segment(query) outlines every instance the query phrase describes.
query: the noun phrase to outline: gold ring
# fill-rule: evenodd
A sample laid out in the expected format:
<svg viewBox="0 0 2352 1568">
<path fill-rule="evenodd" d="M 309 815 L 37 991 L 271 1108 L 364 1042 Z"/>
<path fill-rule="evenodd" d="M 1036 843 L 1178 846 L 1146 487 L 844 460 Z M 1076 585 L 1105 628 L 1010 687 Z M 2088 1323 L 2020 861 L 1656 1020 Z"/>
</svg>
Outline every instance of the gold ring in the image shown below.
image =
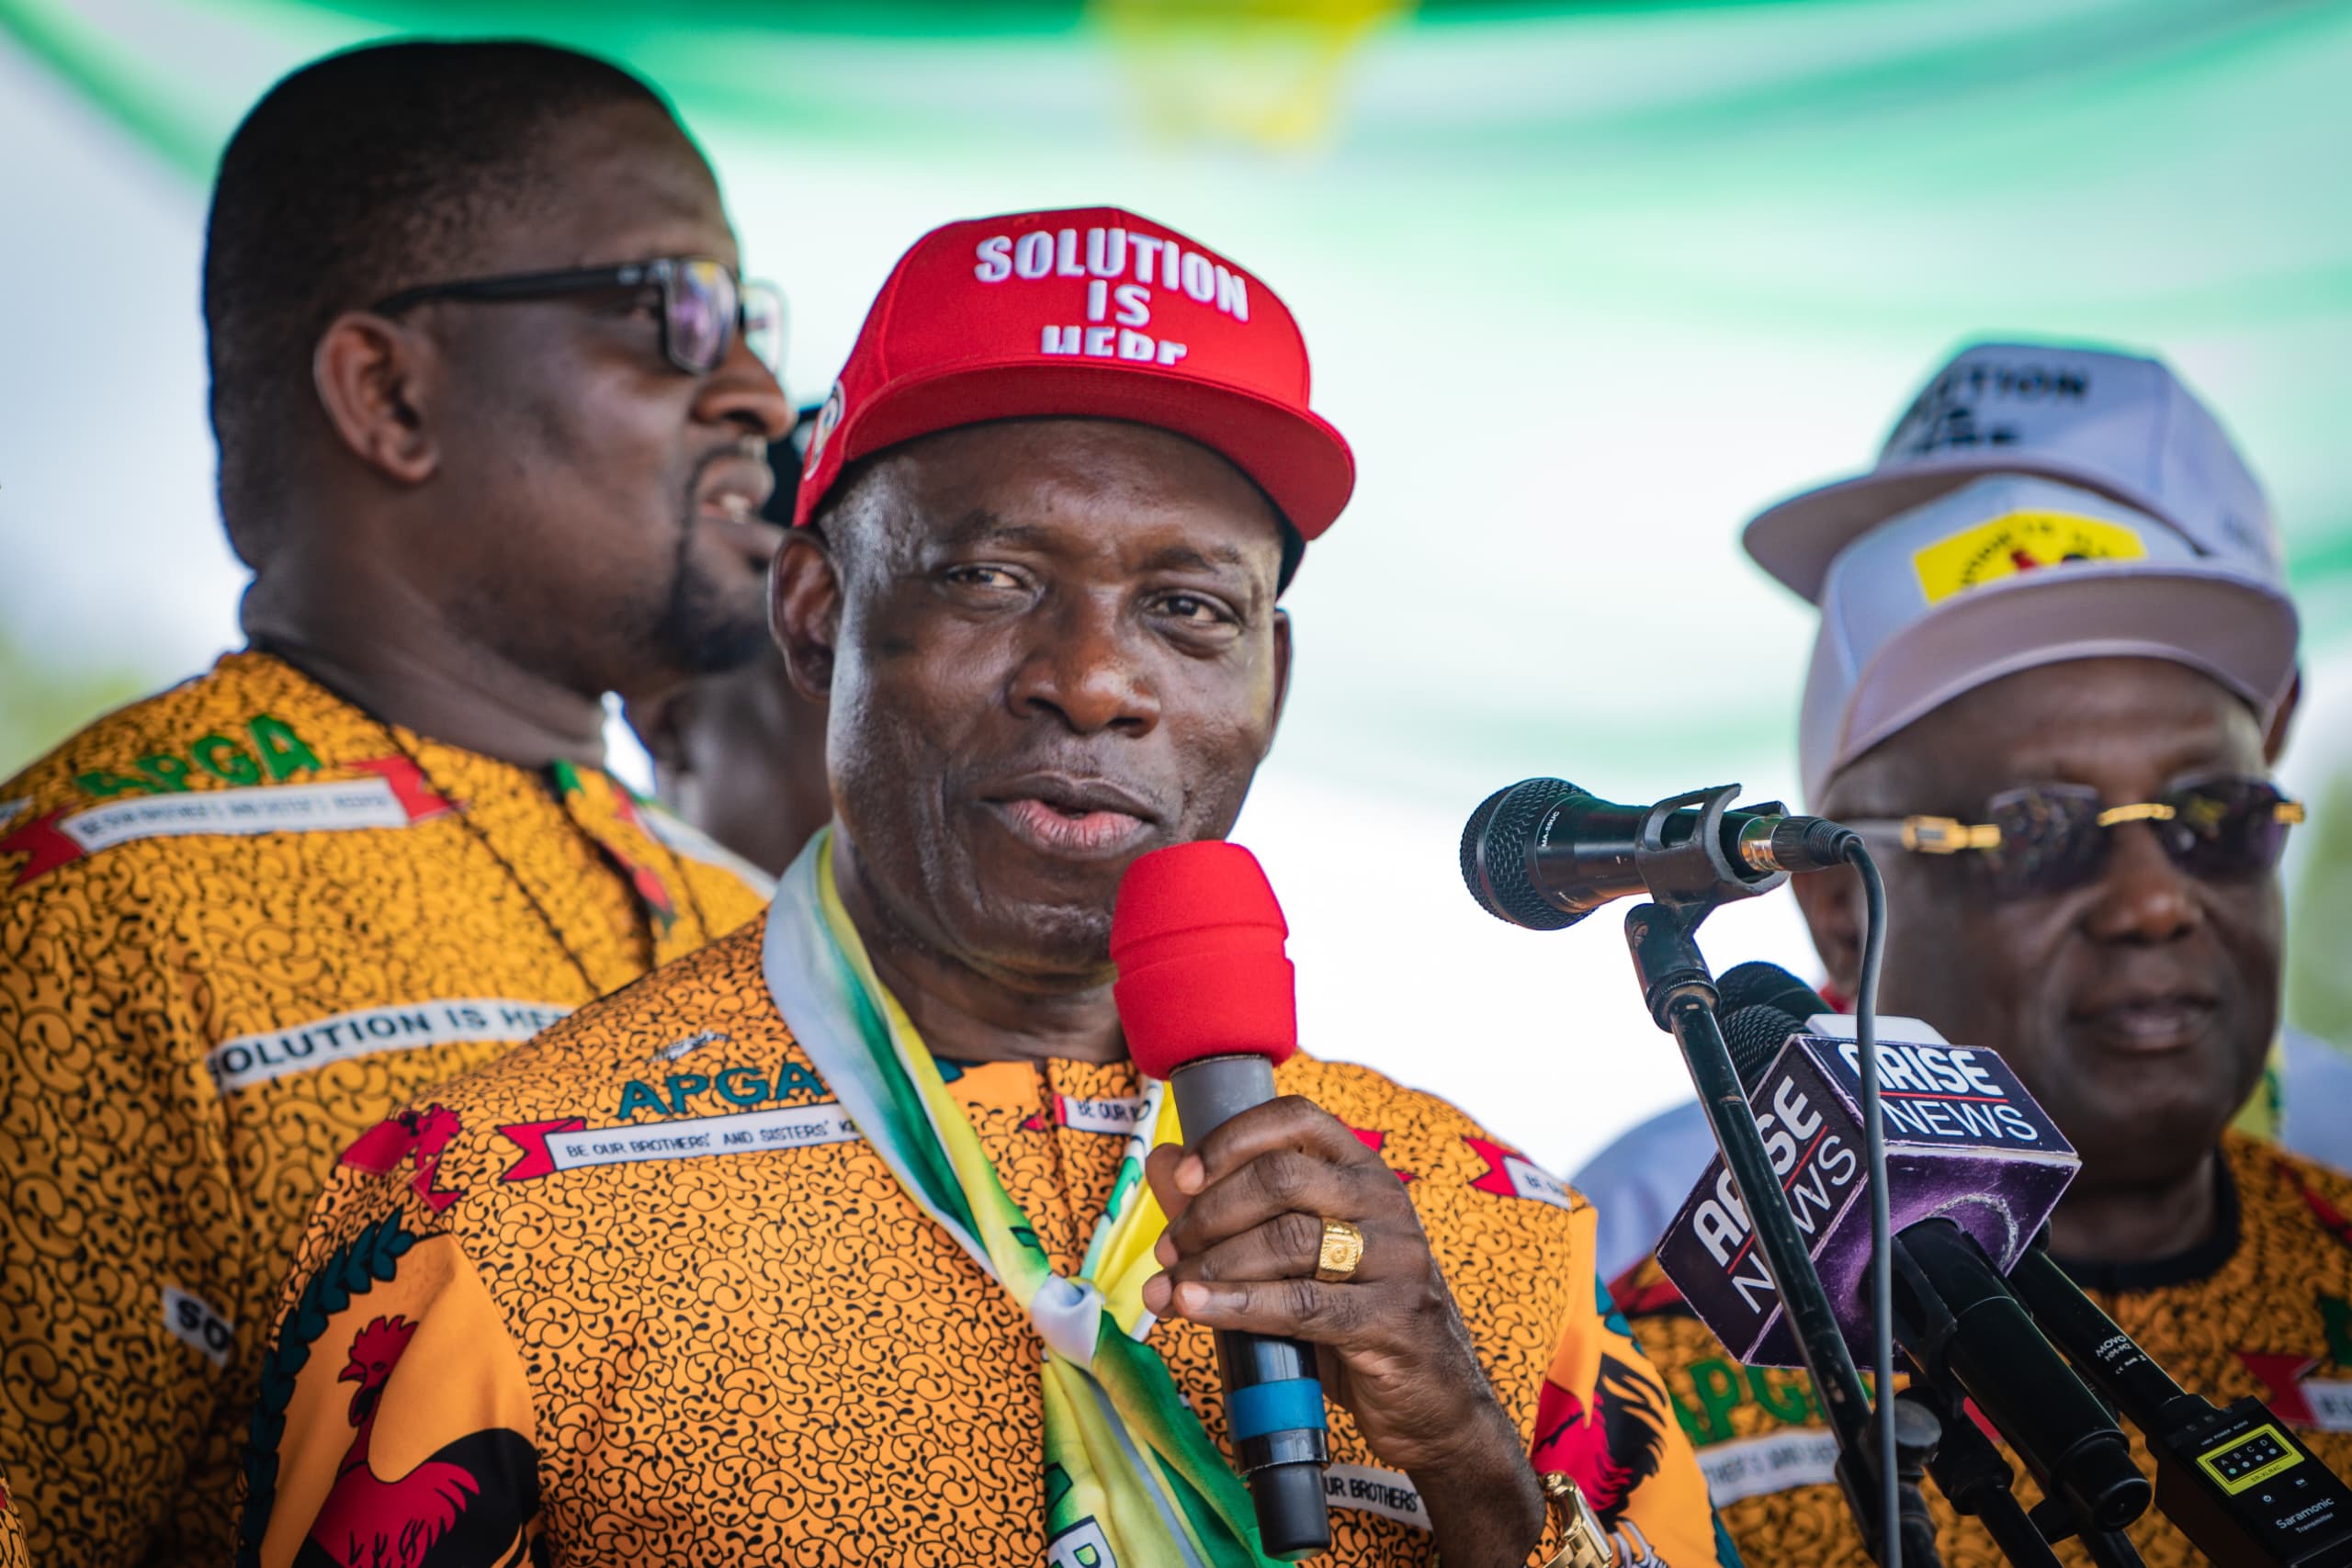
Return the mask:
<svg viewBox="0 0 2352 1568">
<path fill-rule="evenodd" d="M 1319 1281 L 1329 1283 L 1347 1282 L 1356 1274 L 1363 1254 L 1365 1238 L 1359 1227 L 1343 1221 L 1326 1218 L 1321 1221 L 1322 1233 L 1315 1278 Z"/>
</svg>

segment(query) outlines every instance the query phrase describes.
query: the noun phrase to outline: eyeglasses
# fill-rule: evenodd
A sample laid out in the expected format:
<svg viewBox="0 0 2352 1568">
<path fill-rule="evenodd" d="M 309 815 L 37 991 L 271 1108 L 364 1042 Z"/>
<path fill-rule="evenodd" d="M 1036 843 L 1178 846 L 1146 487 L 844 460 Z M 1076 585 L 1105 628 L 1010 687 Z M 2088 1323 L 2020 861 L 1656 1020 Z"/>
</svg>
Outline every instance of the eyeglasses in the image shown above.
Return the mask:
<svg viewBox="0 0 2352 1568">
<path fill-rule="evenodd" d="M 746 346 L 774 372 L 780 367 L 785 335 L 785 307 L 781 293 L 771 284 L 739 281 L 724 263 L 707 257 L 668 257 L 615 266 L 527 273 L 427 285 L 395 293 L 371 307 L 377 314 L 392 316 L 426 301 L 444 299 L 495 302 L 540 300 L 582 293 L 658 286 L 662 291 L 661 347 L 667 361 L 680 371 L 697 377 L 711 373 L 723 362 L 739 328 Z"/>
<path fill-rule="evenodd" d="M 1863 837 L 1894 840 L 1906 851 L 1935 855 L 1980 854 L 1999 897 L 2018 897 L 2052 894 L 2086 884 L 2099 875 L 2109 855 L 2112 829 L 2130 822 L 2146 822 L 2172 862 L 2188 874 L 2208 881 L 2245 880 L 2278 865 L 2289 827 L 2305 820 L 2304 808 L 2266 779 L 2218 776 L 2184 784 L 2152 801 L 2107 807 L 2089 786 L 2058 784 L 2024 786 L 1993 796 L 1979 824 L 1930 815 L 1847 822 Z"/>
</svg>

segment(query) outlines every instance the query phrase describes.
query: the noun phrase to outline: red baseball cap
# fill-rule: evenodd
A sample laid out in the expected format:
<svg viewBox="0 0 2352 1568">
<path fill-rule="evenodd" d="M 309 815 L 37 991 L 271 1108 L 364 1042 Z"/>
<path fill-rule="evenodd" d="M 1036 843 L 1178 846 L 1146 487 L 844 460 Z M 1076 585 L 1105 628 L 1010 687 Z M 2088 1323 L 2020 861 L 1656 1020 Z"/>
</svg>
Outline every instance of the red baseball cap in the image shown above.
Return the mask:
<svg viewBox="0 0 2352 1568">
<path fill-rule="evenodd" d="M 1123 419 L 1170 430 L 1217 451 L 1259 483 L 1305 540 L 1319 536 L 1340 514 L 1353 490 L 1353 457 L 1340 434 L 1308 409 L 1310 367 L 1295 317 L 1271 289 L 1227 258 L 1161 225 L 1114 208 L 1023 213 L 952 223 L 930 231 L 901 257 L 879 293 L 809 437 L 794 521 L 804 526 L 848 462 L 924 434 L 1001 418 L 1060 415 Z"/>
</svg>

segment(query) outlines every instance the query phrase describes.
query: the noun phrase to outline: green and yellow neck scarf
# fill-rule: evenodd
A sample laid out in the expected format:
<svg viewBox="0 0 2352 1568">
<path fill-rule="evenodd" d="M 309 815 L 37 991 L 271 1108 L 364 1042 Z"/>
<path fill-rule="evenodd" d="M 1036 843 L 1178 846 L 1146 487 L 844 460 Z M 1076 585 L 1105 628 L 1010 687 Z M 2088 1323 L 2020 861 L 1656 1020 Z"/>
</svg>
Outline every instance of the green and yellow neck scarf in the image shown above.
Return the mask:
<svg viewBox="0 0 2352 1568">
<path fill-rule="evenodd" d="M 774 1002 L 843 1109 L 896 1174 L 903 1188 L 1027 1314 L 1044 1343 L 1044 1497 L 1049 1562 L 1257 1568 L 1263 1557 L 1249 1494 L 1179 1394 L 1159 1353 L 1143 1341 L 1154 1321 L 1141 1303 L 1140 1286 L 1159 1269 L 1152 1251 L 1167 1222 L 1141 1176 L 1144 1157 L 1157 1144 L 1181 1142 L 1175 1108 L 1162 1083 L 1146 1078 L 1147 1100 L 1077 1280 L 1057 1275 L 1028 1219 L 1006 1190 L 908 1015 L 879 980 L 839 897 L 829 829 L 820 833 L 785 874 L 770 913 L 763 954 Z"/>
</svg>

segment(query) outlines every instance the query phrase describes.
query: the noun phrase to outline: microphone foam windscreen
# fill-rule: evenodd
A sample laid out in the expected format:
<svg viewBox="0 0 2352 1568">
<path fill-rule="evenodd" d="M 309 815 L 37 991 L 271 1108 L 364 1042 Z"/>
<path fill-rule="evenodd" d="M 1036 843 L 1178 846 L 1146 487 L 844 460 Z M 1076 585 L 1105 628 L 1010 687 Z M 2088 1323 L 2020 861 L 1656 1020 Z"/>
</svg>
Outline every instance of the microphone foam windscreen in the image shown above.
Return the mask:
<svg viewBox="0 0 2352 1568">
<path fill-rule="evenodd" d="M 1736 965 L 1718 978 L 1719 1010 L 1724 1016 L 1758 1004 L 1776 1008 L 1803 1019 L 1838 1010 L 1789 970 L 1764 961 L 1751 961 Z"/>
<path fill-rule="evenodd" d="M 1737 1078 L 1744 1091 L 1754 1095 L 1771 1063 L 1792 1034 L 1804 1032 L 1804 1020 L 1786 1010 L 1765 1003 L 1754 1003 L 1721 1015 L 1721 1026 Z"/>
<path fill-rule="evenodd" d="M 1109 945 L 1118 971 L 1114 998 L 1132 1057 L 1141 1071 L 1161 1080 L 1189 1062 L 1217 1055 L 1252 1053 L 1280 1064 L 1296 1050 L 1295 974 L 1283 948 L 1287 927 L 1270 885 L 1254 856 L 1240 845 L 1204 840 L 1159 849 L 1134 861 L 1121 881 Z"/>
</svg>

